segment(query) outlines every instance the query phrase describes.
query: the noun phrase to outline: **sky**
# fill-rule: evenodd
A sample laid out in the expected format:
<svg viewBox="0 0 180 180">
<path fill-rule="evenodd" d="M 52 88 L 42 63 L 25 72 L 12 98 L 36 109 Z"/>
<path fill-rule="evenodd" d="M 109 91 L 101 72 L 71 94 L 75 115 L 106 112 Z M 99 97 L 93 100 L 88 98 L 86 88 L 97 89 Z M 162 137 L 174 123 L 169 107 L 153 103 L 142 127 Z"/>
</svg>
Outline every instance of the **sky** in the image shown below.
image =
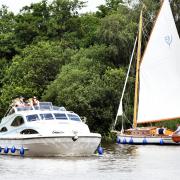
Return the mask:
<svg viewBox="0 0 180 180">
<path fill-rule="evenodd" d="M 40 0 L 0 0 L 0 8 L 2 4 L 8 6 L 10 11 L 13 11 L 14 13 L 18 13 L 21 8 L 27 5 L 30 5 L 32 3 L 36 3 L 42 1 Z M 81 0 L 87 2 L 87 7 L 82 10 L 82 12 L 92 12 L 96 11 L 96 7 L 100 5 L 105 3 L 105 0 Z M 48 0 L 51 1 L 53 0 Z"/>
</svg>

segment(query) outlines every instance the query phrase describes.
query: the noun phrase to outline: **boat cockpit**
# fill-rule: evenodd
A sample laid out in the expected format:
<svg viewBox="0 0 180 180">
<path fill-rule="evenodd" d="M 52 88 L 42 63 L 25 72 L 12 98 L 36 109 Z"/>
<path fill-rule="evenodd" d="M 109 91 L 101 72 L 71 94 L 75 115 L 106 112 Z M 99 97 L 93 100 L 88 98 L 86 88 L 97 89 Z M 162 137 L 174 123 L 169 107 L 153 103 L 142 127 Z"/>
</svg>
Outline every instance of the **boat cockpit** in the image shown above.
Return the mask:
<svg viewBox="0 0 180 180">
<path fill-rule="evenodd" d="M 27 122 L 41 120 L 66 120 L 81 121 L 80 117 L 78 115 L 71 111 L 67 111 L 64 107 L 53 106 L 51 102 L 40 102 L 38 106 L 26 106 L 18 107 L 14 106 L 7 112 L 5 116 L 9 116 L 15 113 L 18 113 L 27 114 L 26 117 Z M 28 114 L 26 113 L 27 111 L 28 113 Z"/>
<path fill-rule="evenodd" d="M 53 107 L 52 102 L 39 102 L 39 105 L 37 106 L 38 105 L 34 106 L 28 106 L 30 105 L 24 106 L 13 106 L 9 109 L 5 115 L 6 116 L 10 115 L 17 112 L 22 111 L 37 110 L 43 110 L 41 111 L 48 110 L 54 110 L 61 111 L 65 111 L 67 110 L 63 107 L 54 106 Z"/>
<path fill-rule="evenodd" d="M 1 123 L 8 121 L 8 120 L 10 116 L 10 119 L 23 119 L 23 121 L 28 122 L 44 120 L 66 120 L 77 121 L 81 122 L 81 120 L 79 116 L 75 113 L 71 111 L 67 111 L 64 107 L 53 106 L 51 102 L 40 102 L 38 106 L 27 106 L 19 107 L 13 106 L 6 114 L 2 120 Z M 12 116 L 15 118 L 11 118 Z"/>
<path fill-rule="evenodd" d="M 61 107 L 53 106 L 51 102 L 40 102 L 38 106 L 28 106 L 18 107 L 14 106 L 8 111 L 6 115 L 2 120 L 0 124 L 0 135 L 1 133 L 14 132 L 15 127 L 19 132 L 21 134 L 35 134 L 37 131 L 36 127 L 40 125 L 44 125 L 51 126 L 55 125 L 61 123 L 57 121 L 61 121 L 62 124 L 67 124 L 67 128 L 69 123 L 70 122 L 74 124 L 73 122 L 82 122 L 81 118 L 75 113 L 71 111 L 67 111 L 64 107 Z M 51 123 L 49 122 L 53 121 L 56 123 Z M 37 122 L 39 123 L 37 125 L 36 121 Z M 31 122 L 35 122 L 35 124 L 33 123 Z M 46 121 L 47 123 L 44 122 Z"/>
</svg>

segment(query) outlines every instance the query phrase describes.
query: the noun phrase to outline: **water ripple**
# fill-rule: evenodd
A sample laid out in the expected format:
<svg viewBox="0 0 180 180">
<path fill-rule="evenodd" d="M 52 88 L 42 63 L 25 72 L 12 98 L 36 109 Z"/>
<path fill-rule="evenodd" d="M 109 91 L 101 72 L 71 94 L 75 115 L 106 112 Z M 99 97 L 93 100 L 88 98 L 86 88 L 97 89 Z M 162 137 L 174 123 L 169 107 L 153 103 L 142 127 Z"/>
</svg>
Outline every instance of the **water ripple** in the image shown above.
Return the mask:
<svg viewBox="0 0 180 180">
<path fill-rule="evenodd" d="M 105 180 L 117 180 L 121 179 L 124 180 L 145 180 L 143 179 L 150 180 L 154 179 L 163 180 L 169 180 L 167 179 L 179 180 L 179 173 L 180 151 L 179 147 L 169 146 L 144 146 L 126 145 L 108 144 L 104 144 L 104 155 L 102 156 L 95 155 L 90 157 L 73 157 L 39 158 L 28 158 L 5 156 L 0 156 L 0 169 L 1 179 L 11 179 L 18 178 L 18 180 L 24 179 L 47 180 L 51 179 L 56 180 L 56 179 L 67 180 L 85 180 Z"/>
</svg>

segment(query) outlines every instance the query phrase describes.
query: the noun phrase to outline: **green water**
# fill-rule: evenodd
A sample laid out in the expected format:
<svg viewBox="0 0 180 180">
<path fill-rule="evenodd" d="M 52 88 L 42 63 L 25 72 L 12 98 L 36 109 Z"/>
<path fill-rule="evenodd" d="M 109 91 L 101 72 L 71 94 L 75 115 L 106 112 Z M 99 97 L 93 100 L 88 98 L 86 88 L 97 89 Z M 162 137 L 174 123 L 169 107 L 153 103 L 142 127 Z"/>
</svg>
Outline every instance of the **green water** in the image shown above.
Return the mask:
<svg viewBox="0 0 180 180">
<path fill-rule="evenodd" d="M 60 157 L 56 158 L 24 158 L 20 157 L 0 156 L 0 179 L 15 179 L 19 180 L 24 179 L 26 180 L 31 179 L 43 180 L 50 179 L 57 180 L 55 179 L 68 180 L 117 180 L 170 180 L 179 180 L 180 147 L 172 146 L 141 146 L 127 145 L 108 144 L 104 145 L 104 155 L 100 157 L 96 155 L 89 157 L 72 157 L 64 158 Z"/>
</svg>

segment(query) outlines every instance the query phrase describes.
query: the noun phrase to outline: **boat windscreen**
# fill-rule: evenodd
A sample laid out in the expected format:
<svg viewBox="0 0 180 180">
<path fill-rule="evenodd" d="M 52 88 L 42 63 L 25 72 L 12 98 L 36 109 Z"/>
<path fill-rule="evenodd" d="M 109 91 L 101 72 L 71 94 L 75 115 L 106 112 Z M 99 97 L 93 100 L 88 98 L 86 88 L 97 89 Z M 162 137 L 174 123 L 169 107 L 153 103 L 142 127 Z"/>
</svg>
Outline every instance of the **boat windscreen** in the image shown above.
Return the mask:
<svg viewBox="0 0 180 180">
<path fill-rule="evenodd" d="M 80 116 L 78 116 L 75 114 L 67 114 L 70 120 L 77 121 L 81 121 L 79 117 Z"/>
<path fill-rule="evenodd" d="M 52 103 L 50 102 L 40 102 L 39 105 L 39 109 L 44 110 L 51 110 L 52 108 Z"/>
<path fill-rule="evenodd" d="M 63 107 L 53 106 L 52 107 L 53 110 L 65 111 L 67 110 Z"/>
<path fill-rule="evenodd" d="M 58 120 L 67 120 L 68 119 L 66 115 L 67 114 L 61 113 L 54 113 L 55 118 Z"/>
<path fill-rule="evenodd" d="M 52 114 L 51 113 L 48 113 L 44 114 L 40 114 L 41 119 L 44 120 L 53 120 L 54 118 Z"/>
<path fill-rule="evenodd" d="M 30 110 L 34 109 L 30 106 L 25 106 L 23 107 L 16 107 L 17 111 L 24 111 Z"/>
<path fill-rule="evenodd" d="M 35 121 L 40 120 L 37 114 L 33 114 L 31 115 L 27 115 L 26 118 L 28 122 L 33 121 Z"/>
</svg>

